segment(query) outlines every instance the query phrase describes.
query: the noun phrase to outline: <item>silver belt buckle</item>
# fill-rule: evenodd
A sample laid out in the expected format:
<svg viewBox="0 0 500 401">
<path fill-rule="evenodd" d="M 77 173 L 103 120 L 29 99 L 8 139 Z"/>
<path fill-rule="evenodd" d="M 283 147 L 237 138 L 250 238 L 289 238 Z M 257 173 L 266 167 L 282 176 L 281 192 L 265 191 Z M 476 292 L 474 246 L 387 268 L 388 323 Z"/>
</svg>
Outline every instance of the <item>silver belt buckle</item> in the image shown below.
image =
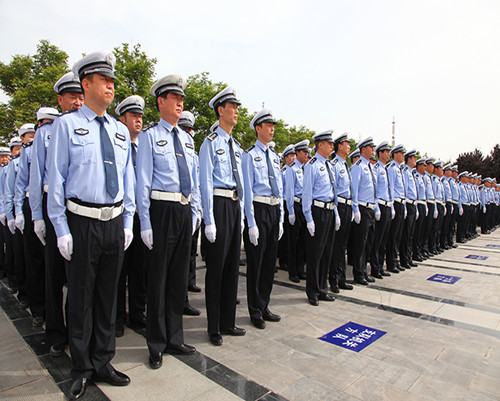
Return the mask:
<svg viewBox="0 0 500 401">
<path fill-rule="evenodd" d="M 103 221 L 107 221 L 111 220 L 113 207 L 104 207 L 102 208 L 101 209 L 100 216 L 100 220 Z"/>
<path fill-rule="evenodd" d="M 189 199 L 187 198 L 181 193 L 181 198 L 180 203 L 183 205 L 187 205 L 189 203 Z"/>
</svg>

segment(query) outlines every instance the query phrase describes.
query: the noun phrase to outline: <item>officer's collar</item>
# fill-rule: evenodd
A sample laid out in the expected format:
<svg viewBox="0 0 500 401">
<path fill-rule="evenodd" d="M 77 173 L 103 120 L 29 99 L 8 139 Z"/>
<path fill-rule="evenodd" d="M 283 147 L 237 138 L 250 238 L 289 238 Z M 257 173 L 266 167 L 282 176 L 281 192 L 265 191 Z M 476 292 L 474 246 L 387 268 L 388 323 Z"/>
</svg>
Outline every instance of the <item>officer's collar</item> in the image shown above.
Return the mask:
<svg viewBox="0 0 500 401">
<path fill-rule="evenodd" d="M 365 163 L 370 163 L 370 161 L 366 158 L 364 156 L 360 156 L 360 160 Z"/>
<path fill-rule="evenodd" d="M 255 144 L 256 147 L 258 147 L 265 152 L 267 151 L 268 147 L 258 140 L 257 140 Z"/>
<path fill-rule="evenodd" d="M 86 117 L 89 120 L 87 121 L 91 121 L 94 120 L 97 116 L 97 114 L 84 104 L 83 104 L 80 110 Z M 103 116 L 107 123 L 110 123 L 109 116 L 106 112 Z"/>
<path fill-rule="evenodd" d="M 318 153 L 316 153 L 315 157 L 320 161 L 326 162 L 327 159 L 322 156 Z"/>
<path fill-rule="evenodd" d="M 336 159 L 343 162 L 346 162 L 346 159 L 343 158 L 337 154 L 336 155 L 334 159 Z"/>
<path fill-rule="evenodd" d="M 160 119 L 159 124 L 160 125 L 167 129 L 168 132 L 171 132 L 174 127 L 174 126 L 165 120 L 164 119 Z"/>
<path fill-rule="evenodd" d="M 218 126 L 216 130 L 214 131 L 216 132 L 224 139 L 227 141 L 229 141 L 230 137 L 230 135 L 219 126 Z"/>
</svg>

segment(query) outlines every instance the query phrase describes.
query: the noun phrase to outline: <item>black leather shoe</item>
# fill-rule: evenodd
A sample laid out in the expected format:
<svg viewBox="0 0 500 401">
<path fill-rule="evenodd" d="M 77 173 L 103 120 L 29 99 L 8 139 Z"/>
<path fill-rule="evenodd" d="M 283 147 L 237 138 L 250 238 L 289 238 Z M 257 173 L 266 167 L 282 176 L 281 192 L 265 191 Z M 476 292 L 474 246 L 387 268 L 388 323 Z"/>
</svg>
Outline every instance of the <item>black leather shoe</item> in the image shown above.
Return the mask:
<svg viewBox="0 0 500 401">
<path fill-rule="evenodd" d="M 150 354 L 149 357 L 149 364 L 152 369 L 159 369 L 162 365 L 163 357 L 162 353 L 157 353 L 159 354 Z"/>
<path fill-rule="evenodd" d="M 196 292 L 197 293 L 201 292 L 201 288 L 200 288 L 195 284 L 191 285 L 188 286 L 188 291 L 192 292 Z"/>
<path fill-rule="evenodd" d="M 124 325 L 122 324 L 117 324 L 115 328 L 115 337 L 122 337 L 124 334 Z"/>
<path fill-rule="evenodd" d="M 299 283 L 300 281 L 299 277 L 297 276 L 289 276 L 289 280 L 295 283 Z"/>
<path fill-rule="evenodd" d="M 419 256 L 415 257 L 413 259 L 418 262 L 423 262 L 423 259 Z"/>
<path fill-rule="evenodd" d="M 304 273 L 299 273 L 298 276 L 299 278 L 305 280 L 306 278 L 306 274 Z"/>
<path fill-rule="evenodd" d="M 171 344 L 166 347 L 165 352 L 170 353 L 168 354 L 187 355 L 193 354 L 196 352 L 196 348 L 192 346 L 185 344 L 175 345 Z"/>
<path fill-rule="evenodd" d="M 450 245 L 453 247 L 451 248 L 456 248 L 459 246 L 455 244 Z"/>
<path fill-rule="evenodd" d="M 357 284 L 364 285 L 368 285 L 368 282 L 364 279 L 354 279 L 354 282 Z"/>
<path fill-rule="evenodd" d="M 324 301 L 331 302 L 335 301 L 335 298 L 332 296 L 328 294 L 320 293 L 319 297 L 319 300 Z"/>
<path fill-rule="evenodd" d="M 410 261 L 409 264 L 411 267 L 417 267 L 418 265 L 419 264 L 412 262 L 414 261 Z"/>
<path fill-rule="evenodd" d="M 405 267 L 401 266 L 397 266 L 397 268 L 396 266 L 397 270 L 401 271 L 405 271 L 406 270 Z"/>
<path fill-rule="evenodd" d="M 375 279 L 369 275 L 366 275 L 365 278 L 366 281 L 370 283 L 375 282 Z"/>
<path fill-rule="evenodd" d="M 353 286 L 344 282 L 340 282 L 338 285 L 339 289 L 348 290 L 353 290 Z"/>
<path fill-rule="evenodd" d="M 251 321 L 254 326 L 259 329 L 265 329 L 266 325 L 265 321 L 261 318 L 252 318 Z"/>
<path fill-rule="evenodd" d="M 88 378 L 79 378 L 74 380 L 72 384 L 69 392 L 68 397 L 71 400 L 75 400 L 81 398 L 85 393 L 88 382 Z"/>
<path fill-rule="evenodd" d="M 220 346 L 223 344 L 223 340 L 221 335 L 217 333 L 215 334 L 209 334 L 209 338 L 211 343 L 216 346 Z"/>
<path fill-rule="evenodd" d="M 236 299 L 236 305 L 239 305 L 241 303 L 240 299 Z"/>
<path fill-rule="evenodd" d="M 391 274 L 385 271 L 382 271 L 380 274 L 385 277 L 390 277 L 391 275 Z"/>
<path fill-rule="evenodd" d="M 64 353 L 65 348 L 66 344 L 62 343 L 60 344 L 52 345 L 50 348 L 50 355 L 53 357 L 59 357 L 63 355 Z"/>
<path fill-rule="evenodd" d="M 200 310 L 199 310 L 195 308 L 190 305 L 186 305 L 188 306 L 184 306 L 183 313 L 183 315 L 194 316 L 198 316 L 201 314 Z"/>
<path fill-rule="evenodd" d="M 383 279 L 383 277 L 380 273 L 376 272 L 378 273 L 373 273 L 372 271 L 371 275 L 373 278 L 382 279 Z"/>
<path fill-rule="evenodd" d="M 274 322 L 278 322 L 282 319 L 281 318 L 280 316 L 269 311 L 268 311 L 263 314 L 263 319 L 266 321 Z"/>
<path fill-rule="evenodd" d="M 42 326 L 44 322 L 44 318 L 40 316 L 37 316 L 32 318 L 32 326 L 35 328 L 42 327 Z"/>
<path fill-rule="evenodd" d="M 319 304 L 319 302 L 317 298 L 308 298 L 308 302 L 312 305 L 314 306 L 318 306 Z"/>
<path fill-rule="evenodd" d="M 390 268 L 386 270 L 392 273 L 398 274 L 399 272 L 400 271 L 396 268 Z"/>
<path fill-rule="evenodd" d="M 144 329 L 146 327 L 147 319 L 145 315 L 144 314 L 140 314 L 140 315 L 134 317 L 130 319 L 129 327 L 133 329 L 134 330 Z"/>
<path fill-rule="evenodd" d="M 411 266 L 409 264 L 405 264 L 405 265 L 400 266 L 406 270 L 407 269 L 411 269 Z"/>
<path fill-rule="evenodd" d="M 93 380 L 96 382 L 104 382 L 114 386 L 126 386 L 130 384 L 130 378 L 126 375 L 124 373 L 120 372 L 113 368 L 113 372 L 106 372 L 103 374 L 96 374 Z"/>
<path fill-rule="evenodd" d="M 221 334 L 233 336 L 243 336 L 246 334 L 246 330 L 235 326 L 235 327 L 228 329 L 222 329 L 220 330 Z"/>
<path fill-rule="evenodd" d="M 338 294 L 339 292 L 339 286 L 335 284 L 336 285 L 331 285 L 330 288 L 333 293 Z"/>
</svg>

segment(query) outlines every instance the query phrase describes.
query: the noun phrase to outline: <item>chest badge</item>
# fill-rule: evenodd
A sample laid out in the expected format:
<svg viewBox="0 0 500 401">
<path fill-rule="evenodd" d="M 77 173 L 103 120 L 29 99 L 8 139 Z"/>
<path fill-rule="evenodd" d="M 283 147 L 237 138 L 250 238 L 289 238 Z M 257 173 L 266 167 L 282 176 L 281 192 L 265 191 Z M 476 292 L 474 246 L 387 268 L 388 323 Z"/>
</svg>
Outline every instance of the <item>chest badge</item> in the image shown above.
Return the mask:
<svg viewBox="0 0 500 401">
<path fill-rule="evenodd" d="M 220 149 L 216 150 L 216 153 L 219 155 L 223 155 L 225 152 L 225 150 L 223 149 Z"/>
<path fill-rule="evenodd" d="M 119 133 L 117 133 L 115 134 L 116 138 L 117 138 L 123 141 L 127 140 L 126 139 L 124 135 Z"/>
<path fill-rule="evenodd" d="M 168 142 L 167 140 L 159 140 L 161 141 L 157 141 L 156 144 L 161 147 L 165 146 Z"/>
<path fill-rule="evenodd" d="M 74 130 L 74 133 L 78 135 L 87 135 L 89 132 L 89 130 L 81 128 L 79 128 Z"/>
</svg>

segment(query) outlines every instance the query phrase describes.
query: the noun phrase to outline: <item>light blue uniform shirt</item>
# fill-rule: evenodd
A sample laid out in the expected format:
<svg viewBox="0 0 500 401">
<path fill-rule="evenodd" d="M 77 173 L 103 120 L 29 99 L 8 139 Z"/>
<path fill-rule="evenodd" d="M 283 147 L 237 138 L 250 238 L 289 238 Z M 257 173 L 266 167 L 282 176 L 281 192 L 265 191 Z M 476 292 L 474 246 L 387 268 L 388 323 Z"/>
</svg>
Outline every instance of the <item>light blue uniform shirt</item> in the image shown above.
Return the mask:
<svg viewBox="0 0 500 401">
<path fill-rule="evenodd" d="M 448 178 L 443 175 L 441 178 L 442 185 L 444 190 L 444 194 L 445 202 L 452 200 L 452 196 L 451 187 Z"/>
<path fill-rule="evenodd" d="M 424 176 L 418 172 L 415 172 L 415 179 L 417 191 L 417 200 L 424 201 L 426 201 L 426 189 L 424 180 Z"/>
<path fill-rule="evenodd" d="M 337 186 L 337 195 L 345 199 L 352 199 L 351 189 L 352 185 L 349 168 L 346 162 L 343 158 L 338 155 L 337 154 L 331 163 L 333 167 L 335 181 Z"/>
<path fill-rule="evenodd" d="M 151 229 L 150 212 L 149 214 L 151 190 L 177 193 L 181 192 L 178 164 L 174 146 L 174 139 L 173 126 L 161 118 L 159 123 L 147 129 L 140 134 L 141 140 L 137 155 L 137 185 L 136 193 L 137 209 L 141 224 L 141 231 Z M 199 208 L 197 163 L 193 140 L 190 134 L 177 127 L 179 136 L 191 178 L 191 198 L 192 224 L 195 224 Z"/>
<path fill-rule="evenodd" d="M 4 197 L 5 187 L 6 176 L 8 163 L 4 164 L 6 165 L 0 165 L 0 213 L 5 213 Z"/>
<path fill-rule="evenodd" d="M 301 163 L 296 159 L 292 164 L 292 165 L 287 167 L 285 179 L 286 180 L 285 189 L 286 199 L 286 203 L 289 214 L 293 215 L 295 214 L 294 207 L 294 196 L 302 199 L 303 187 L 303 167 Z"/>
<path fill-rule="evenodd" d="M 466 184 L 459 182 L 458 184 L 460 193 L 459 204 L 460 207 L 462 207 L 462 204 L 467 203 L 471 202 L 470 201 L 469 195 Z"/>
<path fill-rule="evenodd" d="M 254 211 L 253 200 L 254 196 L 262 196 L 269 197 L 273 195 L 270 183 L 269 176 L 274 175 L 279 190 L 280 212 L 280 222 L 283 222 L 283 191 L 279 161 L 279 157 L 276 153 L 261 142 L 257 140 L 255 145 L 246 150 L 243 154 L 243 169 L 244 183 L 245 201 L 244 199 L 245 214 L 248 223 L 248 227 L 256 226 Z M 273 171 L 269 173 L 267 163 L 266 152 L 269 152 L 269 156 L 273 167 Z"/>
<path fill-rule="evenodd" d="M 424 173 L 424 181 L 425 183 L 427 200 L 435 200 L 434 192 L 430 174 L 426 171 Z"/>
<path fill-rule="evenodd" d="M 386 165 L 381 162 L 382 161 L 377 161 L 373 166 L 373 172 L 375 176 L 377 185 L 376 191 L 376 195 L 377 199 L 379 199 L 390 202 L 393 201 L 389 188 L 388 173 L 387 175 Z"/>
<path fill-rule="evenodd" d="M 409 166 L 405 165 L 402 170 L 403 175 L 403 179 L 406 197 L 408 199 L 413 200 L 417 200 L 417 191 L 415 179 L 412 170 Z"/>
<path fill-rule="evenodd" d="M 337 206 L 336 186 L 332 166 L 324 157 L 317 153 L 304 167 L 303 193 L 302 200 L 302 209 L 307 222 L 313 221 L 311 207 L 314 200 L 325 202 L 330 202 L 334 201 Z M 333 181 L 331 181 L 327 169 L 329 169 L 332 175 Z M 335 214 L 337 214 L 336 206 L 335 208 Z"/>
<path fill-rule="evenodd" d="M 14 206 L 15 184 L 16 178 L 19 166 L 20 159 L 20 155 L 11 158 L 6 168 L 7 169 L 4 188 L 4 204 L 7 220 L 14 220 Z"/>
<path fill-rule="evenodd" d="M 440 178 L 433 174 L 432 179 L 432 183 L 435 199 L 440 201 L 444 201 L 444 189 L 441 182 Z"/>
<path fill-rule="evenodd" d="M 280 178 L 282 182 L 283 192 L 283 194 L 286 194 L 286 183 L 285 178 L 286 180 L 286 171 L 288 167 L 286 164 L 281 168 L 280 173 Z"/>
<path fill-rule="evenodd" d="M 233 175 L 229 151 L 229 141 L 231 137 L 219 126 L 214 132 L 205 139 L 200 149 L 199 159 L 200 167 L 200 190 L 204 221 L 206 225 L 215 224 L 213 209 L 213 188 L 236 189 L 236 182 Z M 233 149 L 241 184 L 244 188 L 244 182 L 242 172 L 242 151 L 240 145 L 233 139 Z M 239 200 L 241 211 L 241 218 L 243 221 L 244 213 L 244 194 L 239 194 Z"/>
<path fill-rule="evenodd" d="M 48 184 L 47 156 L 53 122 L 53 121 L 42 124 L 37 130 L 33 142 L 31 157 L 31 162 L 29 182 L 29 202 L 32 213 L 32 220 L 43 220 L 42 202 L 43 196 L 43 186 Z"/>
<path fill-rule="evenodd" d="M 404 199 L 406 198 L 405 191 L 405 186 L 401 169 L 401 165 L 396 162 L 397 161 L 392 161 L 387 167 L 387 172 L 388 174 L 392 199 L 400 198 Z"/>
<path fill-rule="evenodd" d="M 379 210 L 379 208 L 376 196 L 376 177 L 374 173 L 370 161 L 362 156 L 355 164 L 351 166 L 352 189 L 353 211 L 355 213 L 359 211 L 359 206 L 358 202 L 363 202 L 375 204 L 375 211 Z"/>
<path fill-rule="evenodd" d="M 81 201 L 94 204 L 113 204 L 123 200 L 124 206 L 123 218 L 124 228 L 132 229 L 135 206 L 135 188 L 134 173 L 130 148 L 130 138 L 128 130 L 125 125 L 106 113 L 104 126 L 114 149 L 118 181 L 118 194 L 113 198 L 106 190 L 104 165 L 102 156 L 99 123 L 95 120 L 96 114 L 84 104 L 81 109 L 64 114 L 55 120 L 53 124 L 47 160 L 49 174 L 48 179 L 49 190 L 48 195 L 48 215 L 55 229 L 57 238 L 70 233 L 66 216 L 66 199 L 75 198 Z"/>
<path fill-rule="evenodd" d="M 449 177 L 449 179 L 448 179 L 451 191 L 452 197 L 453 200 L 458 202 L 460 196 L 458 183 L 453 177 Z"/>
<path fill-rule="evenodd" d="M 20 156 L 18 172 L 16 176 L 14 198 L 14 204 L 15 214 L 23 212 L 22 211 L 24 200 L 26 196 L 26 192 L 28 191 L 30 171 L 32 148 L 33 150 L 33 141 L 24 145 L 21 151 Z"/>
</svg>

